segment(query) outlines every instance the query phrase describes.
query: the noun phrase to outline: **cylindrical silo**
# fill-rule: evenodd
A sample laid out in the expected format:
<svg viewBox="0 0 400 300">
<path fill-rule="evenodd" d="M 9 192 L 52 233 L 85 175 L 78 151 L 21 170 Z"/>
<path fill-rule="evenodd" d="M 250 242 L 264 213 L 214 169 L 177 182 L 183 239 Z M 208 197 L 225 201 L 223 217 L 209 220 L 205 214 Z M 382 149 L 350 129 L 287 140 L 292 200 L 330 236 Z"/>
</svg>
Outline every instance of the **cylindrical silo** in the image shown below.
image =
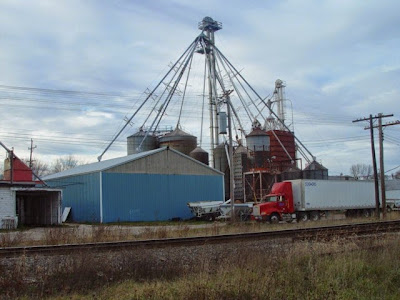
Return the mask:
<svg viewBox="0 0 400 300">
<path fill-rule="evenodd" d="M 315 161 L 313 161 L 305 167 L 303 171 L 303 178 L 306 179 L 320 179 L 327 180 L 328 178 L 328 169 L 321 164 Z"/>
<path fill-rule="evenodd" d="M 227 154 L 224 143 L 220 143 L 215 149 L 214 147 L 214 168 L 222 172 L 226 172 L 228 169 L 228 161 Z"/>
<path fill-rule="evenodd" d="M 281 177 L 282 181 L 285 180 L 289 180 L 302 179 L 302 172 L 299 168 L 294 165 L 291 167 L 290 167 L 281 173 Z"/>
<path fill-rule="evenodd" d="M 198 147 L 193 150 L 193 151 L 190 152 L 190 157 L 191 157 L 207 165 L 209 164 L 209 156 L 208 152 L 207 152 L 200 147 Z"/>
<path fill-rule="evenodd" d="M 197 138 L 194 136 L 187 133 L 183 131 L 177 127 L 174 131 L 170 132 L 159 138 L 159 143 L 160 147 L 166 147 L 168 146 L 186 155 L 189 155 L 191 151 L 195 149 L 197 145 Z"/>
<path fill-rule="evenodd" d="M 246 137 L 247 148 L 254 158 L 254 168 L 269 168 L 269 160 L 268 162 L 269 157 L 270 143 L 270 138 L 267 133 L 259 128 L 254 128 L 252 132 L 248 135 Z"/>
<path fill-rule="evenodd" d="M 246 141 L 248 150 L 252 152 L 261 151 L 269 151 L 270 143 L 270 138 L 268 134 L 266 132 L 259 128 L 255 128 L 251 133 L 246 136 Z"/>
<path fill-rule="evenodd" d="M 143 140 L 146 135 L 146 131 L 141 130 L 136 133 L 132 135 L 127 138 L 127 153 L 128 155 L 147 151 L 152 150 L 157 148 L 157 141 L 155 136 L 149 133 L 148 134 L 145 140 Z M 140 150 L 139 148 L 140 145 Z"/>
<path fill-rule="evenodd" d="M 224 173 L 225 174 L 224 179 L 225 199 L 230 199 L 230 171 L 228 162 L 227 151 L 224 143 L 220 143 L 213 151 L 214 155 L 214 168 Z"/>
</svg>

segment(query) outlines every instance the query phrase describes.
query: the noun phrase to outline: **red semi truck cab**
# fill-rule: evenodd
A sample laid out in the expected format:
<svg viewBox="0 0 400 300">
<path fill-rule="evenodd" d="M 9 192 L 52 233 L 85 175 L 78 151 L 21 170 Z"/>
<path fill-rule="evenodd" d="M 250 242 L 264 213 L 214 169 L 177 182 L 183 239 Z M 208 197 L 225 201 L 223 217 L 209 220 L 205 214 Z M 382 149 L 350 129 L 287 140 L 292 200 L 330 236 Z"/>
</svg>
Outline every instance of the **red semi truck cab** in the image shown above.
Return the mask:
<svg viewBox="0 0 400 300">
<path fill-rule="evenodd" d="M 267 195 L 265 201 L 261 203 L 254 205 L 253 208 L 252 219 L 260 221 L 268 221 L 272 223 L 278 223 L 281 219 L 286 221 L 296 219 L 295 213 L 293 197 L 292 184 L 291 182 L 281 182 L 279 183 L 275 183 L 272 188 L 271 193 Z"/>
</svg>

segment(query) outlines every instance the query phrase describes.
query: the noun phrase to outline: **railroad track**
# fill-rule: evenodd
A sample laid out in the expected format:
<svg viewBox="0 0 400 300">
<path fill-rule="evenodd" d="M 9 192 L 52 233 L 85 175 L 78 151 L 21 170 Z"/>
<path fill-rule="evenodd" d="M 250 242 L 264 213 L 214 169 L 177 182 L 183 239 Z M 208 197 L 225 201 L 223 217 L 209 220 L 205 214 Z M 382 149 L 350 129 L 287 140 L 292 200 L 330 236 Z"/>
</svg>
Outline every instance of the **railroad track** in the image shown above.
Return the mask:
<svg viewBox="0 0 400 300">
<path fill-rule="evenodd" d="M 216 244 L 231 243 L 240 241 L 292 239 L 292 241 L 305 240 L 327 240 L 334 237 L 347 238 L 400 231 L 400 220 L 394 221 L 384 221 L 368 223 L 363 223 L 343 225 L 327 226 L 311 228 L 291 229 L 265 232 L 245 233 L 196 237 L 178 238 L 147 240 L 133 241 L 108 242 L 75 244 L 40 246 L 12 247 L 0 248 L 0 257 L 7 257 L 41 255 L 64 255 L 86 251 L 115 251 L 138 248 L 146 248 L 144 249 L 184 246 L 188 247 L 197 245 L 208 244 Z"/>
</svg>

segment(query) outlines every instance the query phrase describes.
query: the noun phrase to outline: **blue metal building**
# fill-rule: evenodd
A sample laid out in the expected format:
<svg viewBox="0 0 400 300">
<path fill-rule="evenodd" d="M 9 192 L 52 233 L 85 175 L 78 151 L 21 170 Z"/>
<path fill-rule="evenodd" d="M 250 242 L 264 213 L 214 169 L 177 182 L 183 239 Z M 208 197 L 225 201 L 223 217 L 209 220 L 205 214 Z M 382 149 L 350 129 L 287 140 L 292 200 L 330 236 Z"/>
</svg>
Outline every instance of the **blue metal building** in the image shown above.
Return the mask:
<svg viewBox="0 0 400 300">
<path fill-rule="evenodd" d="M 168 220 L 174 218 L 186 219 L 192 217 L 186 202 L 201 201 L 220 201 L 224 199 L 224 179 L 222 173 L 183 154 L 171 148 L 161 148 L 149 151 L 81 166 L 45 177 L 44 179 L 49 186 L 63 188 L 63 207 L 71 207 L 70 219 L 74 222 L 99 222 L 103 223 L 131 221 L 145 221 Z"/>
</svg>

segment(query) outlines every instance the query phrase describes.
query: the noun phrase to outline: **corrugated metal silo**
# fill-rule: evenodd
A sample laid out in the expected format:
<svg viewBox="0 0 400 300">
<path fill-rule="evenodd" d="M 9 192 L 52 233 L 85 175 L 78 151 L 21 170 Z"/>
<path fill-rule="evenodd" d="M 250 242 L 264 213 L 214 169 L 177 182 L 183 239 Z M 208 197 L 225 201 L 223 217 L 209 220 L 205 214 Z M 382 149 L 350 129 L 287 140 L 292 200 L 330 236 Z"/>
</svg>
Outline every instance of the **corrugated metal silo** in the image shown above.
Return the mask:
<svg viewBox="0 0 400 300">
<path fill-rule="evenodd" d="M 209 164 L 209 156 L 208 152 L 207 152 L 203 149 L 200 147 L 198 147 L 196 148 L 190 152 L 190 157 L 191 157 L 207 165 Z"/>
<path fill-rule="evenodd" d="M 254 158 L 254 168 L 268 168 L 269 162 L 270 138 L 266 132 L 261 129 L 257 127 L 253 129 L 253 130 L 250 134 L 246 136 L 247 147 L 250 153 Z"/>
<path fill-rule="evenodd" d="M 227 154 L 225 149 L 225 145 L 226 144 L 222 143 L 215 148 L 214 149 L 214 168 L 222 172 L 226 172 L 228 169 L 228 161 Z"/>
<path fill-rule="evenodd" d="M 278 170 L 283 171 L 289 167 L 293 166 L 293 162 L 296 158 L 296 149 L 294 137 L 293 133 L 288 131 L 277 130 L 266 131 L 270 138 L 270 156 L 274 157 L 273 162 L 274 165 Z M 292 159 L 290 159 L 286 152 L 288 152 Z M 282 148 L 282 144 L 283 145 L 285 149 Z"/>
<path fill-rule="evenodd" d="M 144 141 L 143 140 L 147 132 L 142 130 L 141 130 L 136 133 L 132 135 L 127 138 L 127 154 L 129 155 L 138 153 L 152 150 L 157 148 L 157 141 L 155 136 L 149 133 Z M 138 147 L 139 147 L 142 142 L 141 148 L 139 150 Z"/>
<path fill-rule="evenodd" d="M 174 149 L 186 155 L 189 155 L 191 151 L 195 149 L 197 145 L 197 137 L 196 137 L 185 132 L 177 127 L 174 131 L 170 132 L 159 138 L 159 143 L 160 147 L 169 147 Z"/>
<path fill-rule="evenodd" d="M 251 133 L 246 136 L 246 141 L 248 150 L 253 152 L 260 151 L 269 151 L 270 145 L 270 138 L 269 136 L 266 132 L 259 128 L 255 128 Z"/>
<path fill-rule="evenodd" d="M 312 161 L 309 165 L 304 168 L 303 173 L 303 178 L 306 179 L 320 179 L 327 180 L 328 178 L 328 169 L 326 168 L 321 164 L 315 161 Z"/>
<path fill-rule="evenodd" d="M 302 172 L 298 167 L 294 166 L 292 166 L 284 171 L 281 175 L 281 181 L 288 180 L 302 179 Z"/>
<path fill-rule="evenodd" d="M 220 143 L 213 151 L 214 155 L 214 168 L 224 173 L 225 198 L 230 200 L 230 171 L 229 167 L 227 154 L 224 143 Z"/>
</svg>

